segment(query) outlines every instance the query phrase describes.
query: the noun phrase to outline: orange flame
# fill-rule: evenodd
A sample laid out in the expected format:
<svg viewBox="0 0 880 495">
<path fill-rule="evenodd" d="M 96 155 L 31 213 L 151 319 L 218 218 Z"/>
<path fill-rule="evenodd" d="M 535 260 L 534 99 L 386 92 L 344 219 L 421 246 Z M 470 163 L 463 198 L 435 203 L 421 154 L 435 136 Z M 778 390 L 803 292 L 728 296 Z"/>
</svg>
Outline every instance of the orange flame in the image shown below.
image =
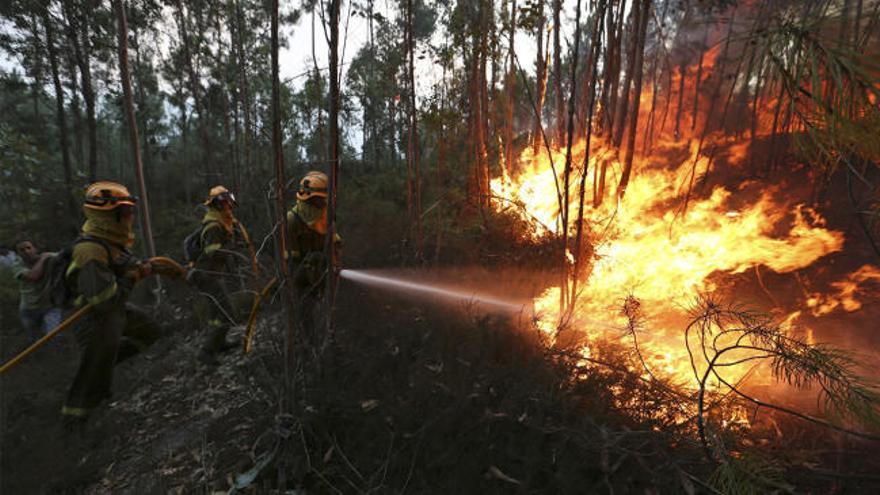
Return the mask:
<svg viewBox="0 0 880 495">
<path fill-rule="evenodd" d="M 610 185 L 616 183 L 621 166 L 614 151 L 599 139 L 592 146 L 587 170 L 584 221 L 595 244 L 588 279 L 582 283 L 575 312 L 559 322 L 560 289 L 552 286 L 534 301 L 539 328 L 552 342 L 561 323 L 594 337 L 603 335 L 626 339 L 626 319 L 620 312 L 623 300 L 631 294 L 643 302 L 652 333 L 643 337 L 643 353 L 651 366 L 686 381 L 692 377 L 681 333 L 687 315 L 684 309 L 696 294 L 716 290 L 717 274 L 736 274 L 761 265 L 781 274 L 804 268 L 823 256 L 842 249 L 844 234 L 827 229 L 820 214 L 802 205 L 786 204 L 778 199 L 777 190 L 766 190 L 747 200 L 751 185 L 745 184 L 736 192 L 718 185 L 705 194 L 690 198 L 686 211 L 682 211 L 683 196 L 694 170 L 704 170 L 706 158 L 699 156 L 692 140 L 689 156 L 676 168 L 657 167 L 658 156 L 673 156 L 674 144 L 662 142 L 654 156 L 640 159 L 622 201 L 606 200 L 597 208 L 592 208 L 593 170 L 607 160 Z M 527 148 L 519 158 L 521 172 L 513 178 L 503 177 L 491 181 L 493 195 L 508 199 L 497 203 L 495 208 L 515 211 L 534 226 L 530 235 L 537 237 L 561 232 L 560 203 L 564 149 L 536 155 Z M 573 146 L 573 162 L 579 169 L 571 175 L 569 217 L 576 219 L 584 142 Z M 852 308 L 854 291 L 841 284 L 839 304 Z M 746 154 L 731 153 L 730 160 L 741 160 Z M 732 379 L 744 376 L 749 370 L 744 366 Z M 860 277 L 875 277 L 879 273 L 867 270 Z M 820 304 L 836 304 L 829 300 Z"/>
</svg>

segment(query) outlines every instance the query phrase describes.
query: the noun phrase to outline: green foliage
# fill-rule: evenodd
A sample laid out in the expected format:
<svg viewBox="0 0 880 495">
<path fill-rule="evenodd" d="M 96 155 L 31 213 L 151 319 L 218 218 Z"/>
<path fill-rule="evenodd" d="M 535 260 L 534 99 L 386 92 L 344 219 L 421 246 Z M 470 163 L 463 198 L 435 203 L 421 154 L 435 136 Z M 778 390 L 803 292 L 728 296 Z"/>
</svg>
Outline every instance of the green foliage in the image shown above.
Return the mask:
<svg viewBox="0 0 880 495">
<path fill-rule="evenodd" d="M 844 42 L 840 39 L 850 33 L 843 33 L 834 41 L 827 34 L 841 20 L 823 15 L 799 19 L 792 14 L 775 17 L 771 25 L 760 35 L 773 71 L 772 76 L 780 81 L 786 97 L 785 108 L 794 117 L 795 127 L 803 130 L 803 134 L 796 134 L 795 144 L 804 157 L 827 177 L 842 165 L 854 169 L 864 164 L 876 164 L 880 158 L 880 146 L 876 138 L 880 131 L 880 111 L 877 106 L 880 95 L 880 65 L 856 43 Z"/>
<path fill-rule="evenodd" d="M 789 492 L 794 488 L 784 482 L 783 469 L 778 463 L 771 459 L 756 453 L 750 453 L 734 457 L 730 457 L 718 465 L 707 482 L 720 493 L 727 495 L 757 495 L 780 490 Z"/>
</svg>

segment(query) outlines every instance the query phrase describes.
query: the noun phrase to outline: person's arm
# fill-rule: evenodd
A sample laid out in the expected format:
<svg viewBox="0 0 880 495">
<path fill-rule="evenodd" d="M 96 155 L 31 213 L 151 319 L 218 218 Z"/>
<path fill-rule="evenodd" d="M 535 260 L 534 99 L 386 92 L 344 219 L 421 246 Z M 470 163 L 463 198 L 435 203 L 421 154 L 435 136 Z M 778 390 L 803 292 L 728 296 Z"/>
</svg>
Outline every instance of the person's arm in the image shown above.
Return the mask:
<svg viewBox="0 0 880 495">
<path fill-rule="evenodd" d="M 46 262 L 52 255 L 52 253 L 46 252 L 41 254 L 39 259 L 32 268 L 28 270 L 21 273 L 19 277 L 32 282 L 37 281 L 43 276 L 44 268 Z"/>
</svg>

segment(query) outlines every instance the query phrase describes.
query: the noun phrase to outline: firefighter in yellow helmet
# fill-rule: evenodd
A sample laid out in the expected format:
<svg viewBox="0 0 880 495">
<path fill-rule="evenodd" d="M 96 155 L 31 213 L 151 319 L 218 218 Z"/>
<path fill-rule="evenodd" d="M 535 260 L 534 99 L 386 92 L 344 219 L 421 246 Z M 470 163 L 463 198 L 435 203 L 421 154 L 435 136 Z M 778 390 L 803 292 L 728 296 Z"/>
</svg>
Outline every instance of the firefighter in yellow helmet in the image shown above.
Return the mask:
<svg viewBox="0 0 880 495">
<path fill-rule="evenodd" d="M 201 222 L 200 243 L 201 249 L 194 259 L 194 269 L 191 273 L 190 279 L 200 291 L 207 295 L 207 310 L 204 318 L 207 322 L 208 334 L 199 354 L 199 360 L 206 364 L 217 365 L 217 354 L 234 348 L 236 344 L 226 340 L 227 334 L 233 323 L 230 319 L 234 314 L 227 286 L 231 281 L 227 279 L 235 276 L 236 253 L 243 241 L 240 227 L 234 215 L 234 208 L 238 206 L 234 194 L 221 184 L 212 188 L 203 204 L 208 208 Z"/>
<path fill-rule="evenodd" d="M 302 316 L 302 323 L 307 335 L 314 336 L 315 316 L 317 306 L 323 295 L 331 267 L 325 248 L 327 231 L 327 204 L 329 181 L 326 174 L 316 171 L 310 171 L 298 182 L 295 204 L 288 211 L 286 217 L 289 244 L 287 253 L 289 265 L 297 291 L 297 299 L 300 303 L 298 314 Z M 338 266 L 341 244 L 341 239 L 334 231 L 332 252 L 333 266 Z"/>
<path fill-rule="evenodd" d="M 131 195 L 126 187 L 116 183 L 102 181 L 89 185 L 86 190 L 83 210 L 86 218 L 81 235 L 73 245 L 70 264 L 65 274 L 65 280 L 75 298 L 74 305 L 81 306 L 90 303 L 94 306 L 92 311 L 81 320 L 74 333 L 82 349 L 80 364 L 62 410 L 66 427 L 82 424 L 92 410 L 111 395 L 114 364 L 131 350 L 126 345 L 142 347 L 158 337 L 148 319 L 126 307 L 126 302 L 134 284 L 152 272 L 150 264 L 135 259 L 130 250 L 135 238 L 132 226 L 137 198 Z"/>
</svg>

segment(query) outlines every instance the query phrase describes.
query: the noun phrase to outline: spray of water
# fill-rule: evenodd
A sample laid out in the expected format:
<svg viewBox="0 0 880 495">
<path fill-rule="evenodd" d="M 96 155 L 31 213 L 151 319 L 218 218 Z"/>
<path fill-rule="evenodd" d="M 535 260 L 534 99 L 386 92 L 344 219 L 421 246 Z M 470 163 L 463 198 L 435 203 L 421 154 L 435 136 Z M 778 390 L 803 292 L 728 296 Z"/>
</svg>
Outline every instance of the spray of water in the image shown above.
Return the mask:
<svg viewBox="0 0 880 495">
<path fill-rule="evenodd" d="M 358 270 L 345 269 L 340 271 L 340 276 L 353 282 L 405 293 L 416 296 L 433 298 L 475 306 L 481 305 L 485 308 L 515 314 L 525 315 L 536 320 L 543 317 L 537 314 L 531 302 L 524 303 L 466 289 L 454 288 L 410 280 L 395 276 L 379 275 Z M 578 321 L 608 330 L 623 331 L 622 327 L 585 317 L 581 314 Z"/>
<path fill-rule="evenodd" d="M 343 269 L 340 273 L 341 277 L 357 283 L 399 291 L 422 296 L 429 296 L 453 302 L 483 305 L 498 310 L 514 313 L 532 313 L 531 304 L 519 303 L 472 291 L 456 289 L 407 280 L 397 277 L 382 276 L 357 270 Z"/>
</svg>

